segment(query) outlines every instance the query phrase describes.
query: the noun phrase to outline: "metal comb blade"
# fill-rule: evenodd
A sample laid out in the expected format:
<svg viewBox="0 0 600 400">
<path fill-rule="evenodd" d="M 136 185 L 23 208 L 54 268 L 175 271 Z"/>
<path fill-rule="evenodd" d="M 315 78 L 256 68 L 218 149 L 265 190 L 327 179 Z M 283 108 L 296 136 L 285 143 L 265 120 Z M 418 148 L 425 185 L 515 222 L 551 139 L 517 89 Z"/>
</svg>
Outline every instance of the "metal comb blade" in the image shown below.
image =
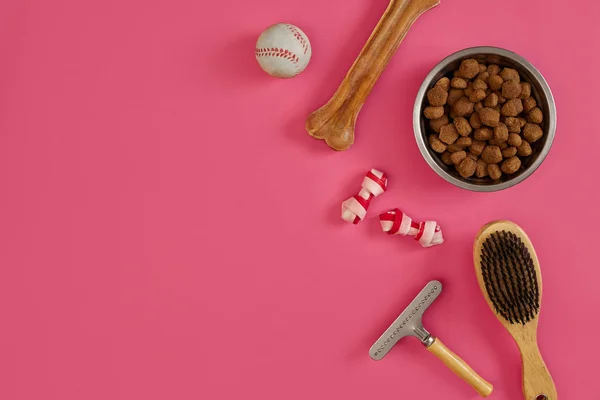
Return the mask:
<svg viewBox="0 0 600 400">
<path fill-rule="evenodd" d="M 438 280 L 432 280 L 426 285 L 408 306 L 372 346 L 369 351 L 370 357 L 374 360 L 381 360 L 401 338 L 408 336 L 415 336 L 425 343 L 430 335 L 423 327 L 422 322 L 422 316 L 425 311 L 441 293 L 442 285 Z"/>
</svg>

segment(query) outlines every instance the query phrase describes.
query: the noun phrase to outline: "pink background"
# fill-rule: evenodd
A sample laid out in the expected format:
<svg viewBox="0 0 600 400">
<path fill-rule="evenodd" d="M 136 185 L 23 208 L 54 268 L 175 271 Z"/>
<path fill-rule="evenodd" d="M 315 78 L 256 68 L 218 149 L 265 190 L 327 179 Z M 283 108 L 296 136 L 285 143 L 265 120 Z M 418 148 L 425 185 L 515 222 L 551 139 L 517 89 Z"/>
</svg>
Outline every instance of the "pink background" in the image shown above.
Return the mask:
<svg viewBox="0 0 600 400">
<path fill-rule="evenodd" d="M 598 305 L 598 151 L 600 140 L 597 127 L 600 57 L 594 50 L 600 37 L 600 3 L 593 1 L 508 0 L 484 6 L 478 0 L 447 0 L 417 21 L 380 79 L 359 116 L 357 141 L 350 150 L 337 154 L 304 132 L 304 118 L 330 97 L 388 4 L 386 0 L 268 0 L 213 2 L 193 0 L 1 1 L 0 7 L 0 398 L 8 400 L 157 399 L 263 400 L 431 398 L 470 399 L 478 397 L 415 340 L 408 338 L 379 363 L 368 358 L 368 348 L 428 280 L 441 279 L 445 291 L 425 316 L 425 326 L 496 386 L 491 399 L 521 399 L 520 360 L 516 346 L 483 301 L 472 267 L 472 243 L 477 230 L 491 219 L 506 218 L 517 222 L 528 232 L 538 250 L 544 282 L 538 342 L 563 400 L 594 398 L 589 385 L 597 379 L 598 348 L 585 344 L 600 328 Z M 437 61 L 454 51 L 474 45 L 495 45 L 519 52 L 542 71 L 554 92 L 558 111 L 558 129 L 554 147 L 543 166 L 527 181 L 502 193 L 482 194 L 457 189 L 439 178 L 422 159 L 413 138 L 411 117 L 413 101 L 421 81 Z M 292 80 L 279 80 L 262 73 L 254 58 L 253 46 L 262 29 L 281 20 L 299 25 L 311 39 L 314 55 L 305 73 Z M 426 250 L 408 238 L 391 238 L 381 232 L 376 215 L 397 206 L 416 219 L 437 219 L 443 228 L 446 243 Z M 340 202 L 357 191 L 364 173 L 374 166 L 390 176 L 390 190 L 372 204 L 367 220 L 355 227 L 340 221 Z"/>
</svg>

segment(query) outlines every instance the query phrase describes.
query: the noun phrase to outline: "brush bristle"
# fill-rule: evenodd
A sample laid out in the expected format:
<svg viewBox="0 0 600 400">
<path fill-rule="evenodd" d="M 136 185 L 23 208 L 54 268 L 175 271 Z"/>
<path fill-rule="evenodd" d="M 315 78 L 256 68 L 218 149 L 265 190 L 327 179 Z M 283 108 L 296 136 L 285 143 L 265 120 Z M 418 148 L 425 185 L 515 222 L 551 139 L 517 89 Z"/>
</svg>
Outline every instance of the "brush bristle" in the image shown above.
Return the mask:
<svg viewBox="0 0 600 400">
<path fill-rule="evenodd" d="M 486 289 L 490 300 L 496 312 L 512 324 L 525 324 L 535 318 L 539 311 L 539 288 L 533 260 L 527 247 L 519 237 L 512 232 L 500 231 L 491 234 L 483 243 L 481 257 L 481 270 Z"/>
</svg>

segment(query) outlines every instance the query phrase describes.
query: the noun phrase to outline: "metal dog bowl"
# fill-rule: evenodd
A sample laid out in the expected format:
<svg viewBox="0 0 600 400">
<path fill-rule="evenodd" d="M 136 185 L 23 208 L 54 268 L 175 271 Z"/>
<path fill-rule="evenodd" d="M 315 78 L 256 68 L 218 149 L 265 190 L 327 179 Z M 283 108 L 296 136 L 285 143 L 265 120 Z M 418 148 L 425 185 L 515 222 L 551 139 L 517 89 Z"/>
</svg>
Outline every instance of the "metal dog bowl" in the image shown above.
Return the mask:
<svg viewBox="0 0 600 400">
<path fill-rule="evenodd" d="M 413 124 L 414 132 L 418 146 L 425 160 L 437 174 L 447 181 L 461 188 L 473 191 L 486 192 L 499 191 L 513 186 L 523 181 L 537 170 L 548 154 L 554 139 L 556 127 L 556 109 L 552 93 L 546 81 L 542 75 L 535 67 L 522 57 L 510 51 L 494 47 L 474 47 L 462 50 L 450 55 L 437 64 L 426 77 L 419 90 L 415 101 L 413 113 Z M 501 67 L 508 67 L 516 69 L 520 74 L 523 80 L 529 82 L 532 88 L 532 94 L 543 113 L 544 119 L 541 125 L 544 132 L 543 137 L 532 145 L 532 155 L 522 158 L 522 165 L 519 171 L 511 175 L 504 174 L 498 181 L 492 181 L 489 177 L 483 178 L 472 177 L 463 179 L 458 172 L 443 163 L 439 155 L 432 150 L 428 142 L 428 136 L 434 133 L 423 113 L 424 108 L 428 106 L 426 93 L 441 78 L 445 76 L 452 78 L 451 73 L 457 69 L 462 61 L 471 58 L 475 59 L 482 63 L 499 65 Z"/>
</svg>

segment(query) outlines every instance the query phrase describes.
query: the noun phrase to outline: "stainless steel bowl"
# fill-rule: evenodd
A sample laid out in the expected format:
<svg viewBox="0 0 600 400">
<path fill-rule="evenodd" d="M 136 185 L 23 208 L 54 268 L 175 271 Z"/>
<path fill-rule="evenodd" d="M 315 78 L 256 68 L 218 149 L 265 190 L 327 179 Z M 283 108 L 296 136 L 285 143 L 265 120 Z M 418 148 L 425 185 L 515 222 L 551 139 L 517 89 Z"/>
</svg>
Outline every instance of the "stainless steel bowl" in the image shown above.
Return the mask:
<svg viewBox="0 0 600 400">
<path fill-rule="evenodd" d="M 552 93 L 546 81 L 542 75 L 535 67 L 522 57 L 510 51 L 494 47 L 475 47 L 462 50 L 450 55 L 437 64 L 426 77 L 418 92 L 414 106 L 413 115 L 413 126 L 416 139 L 419 148 L 426 161 L 436 173 L 447 181 L 459 187 L 472 191 L 489 192 L 502 190 L 513 186 L 521 182 L 531 175 L 541 164 L 548 154 L 554 139 L 556 127 L 556 109 Z M 532 93 L 544 115 L 542 126 L 545 135 L 540 140 L 532 144 L 532 155 L 522 159 L 521 169 L 513 175 L 503 175 L 499 181 L 493 181 L 488 178 L 462 178 L 454 169 L 447 166 L 442 162 L 440 156 L 431 149 L 428 142 L 428 135 L 434 133 L 429 126 L 428 120 L 423 116 L 423 111 L 427 104 L 426 92 L 441 78 L 449 75 L 460 66 L 461 60 L 473 58 L 480 62 L 497 64 L 502 67 L 508 67 L 516 69 L 521 75 L 522 79 L 530 83 L 532 87 Z"/>
</svg>

